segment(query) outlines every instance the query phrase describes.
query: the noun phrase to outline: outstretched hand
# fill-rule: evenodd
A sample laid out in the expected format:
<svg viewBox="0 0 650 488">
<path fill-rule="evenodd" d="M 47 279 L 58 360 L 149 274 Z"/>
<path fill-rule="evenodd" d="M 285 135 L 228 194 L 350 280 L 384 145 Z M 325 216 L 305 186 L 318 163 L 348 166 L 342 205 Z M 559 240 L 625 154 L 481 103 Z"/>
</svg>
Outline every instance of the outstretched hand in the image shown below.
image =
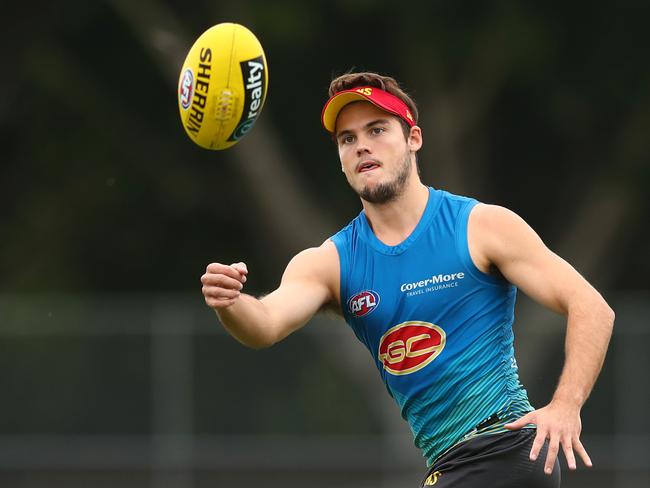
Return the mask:
<svg viewBox="0 0 650 488">
<path fill-rule="evenodd" d="M 579 456 L 587 467 L 591 467 L 593 463 L 580 440 L 581 426 L 580 409 L 571 403 L 558 400 L 554 400 L 546 406 L 527 414 L 515 421 L 504 426 L 506 429 L 517 430 L 534 423 L 537 427 L 537 433 L 530 452 L 531 462 L 536 460 L 546 440 L 549 441 L 544 470 L 547 475 L 551 475 L 561 444 L 569 469 L 576 470 L 576 460 L 574 452 Z"/>
</svg>

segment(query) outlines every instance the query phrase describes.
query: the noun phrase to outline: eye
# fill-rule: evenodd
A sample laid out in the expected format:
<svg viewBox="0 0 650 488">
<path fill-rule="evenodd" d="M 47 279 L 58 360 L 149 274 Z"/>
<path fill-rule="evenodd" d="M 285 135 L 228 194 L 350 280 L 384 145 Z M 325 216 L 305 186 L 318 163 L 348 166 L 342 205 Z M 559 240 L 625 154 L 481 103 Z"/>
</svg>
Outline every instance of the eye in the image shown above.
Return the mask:
<svg viewBox="0 0 650 488">
<path fill-rule="evenodd" d="M 355 139 L 353 135 L 350 134 L 342 136 L 339 140 L 339 143 L 342 144 L 349 144 L 353 142 L 354 142 Z"/>
<path fill-rule="evenodd" d="M 374 135 L 379 135 L 384 132 L 385 132 L 386 129 L 383 127 L 374 127 L 372 128 L 371 129 L 371 134 Z"/>
</svg>

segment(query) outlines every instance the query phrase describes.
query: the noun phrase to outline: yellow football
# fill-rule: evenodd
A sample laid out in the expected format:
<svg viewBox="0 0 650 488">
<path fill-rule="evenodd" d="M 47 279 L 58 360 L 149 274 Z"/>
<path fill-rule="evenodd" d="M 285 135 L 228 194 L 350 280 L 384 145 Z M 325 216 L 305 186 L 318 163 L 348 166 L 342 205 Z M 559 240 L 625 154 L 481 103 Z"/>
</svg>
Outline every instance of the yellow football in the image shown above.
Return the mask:
<svg viewBox="0 0 650 488">
<path fill-rule="evenodd" d="M 233 23 L 221 23 L 210 28 L 199 37 L 190 49 L 180 72 L 178 88 L 178 103 L 182 124 L 190 139 L 203 148 L 215 150 L 225 149 L 235 144 L 250 131 L 260 113 L 267 95 L 268 85 L 268 67 L 262 46 L 253 33 L 244 26 Z"/>
</svg>

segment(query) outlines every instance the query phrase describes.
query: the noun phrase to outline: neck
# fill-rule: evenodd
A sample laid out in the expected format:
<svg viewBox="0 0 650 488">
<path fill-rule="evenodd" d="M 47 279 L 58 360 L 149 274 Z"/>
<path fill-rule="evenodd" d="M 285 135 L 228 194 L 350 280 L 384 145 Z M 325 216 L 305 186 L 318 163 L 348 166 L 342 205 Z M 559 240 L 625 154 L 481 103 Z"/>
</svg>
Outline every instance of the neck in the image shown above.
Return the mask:
<svg viewBox="0 0 650 488">
<path fill-rule="evenodd" d="M 413 231 L 423 215 L 429 196 L 429 189 L 420 181 L 419 177 L 410 177 L 408 183 L 402 194 L 394 200 L 383 204 L 373 204 L 362 200 L 366 217 L 376 237 L 386 245 L 393 246 L 403 242 Z"/>
</svg>

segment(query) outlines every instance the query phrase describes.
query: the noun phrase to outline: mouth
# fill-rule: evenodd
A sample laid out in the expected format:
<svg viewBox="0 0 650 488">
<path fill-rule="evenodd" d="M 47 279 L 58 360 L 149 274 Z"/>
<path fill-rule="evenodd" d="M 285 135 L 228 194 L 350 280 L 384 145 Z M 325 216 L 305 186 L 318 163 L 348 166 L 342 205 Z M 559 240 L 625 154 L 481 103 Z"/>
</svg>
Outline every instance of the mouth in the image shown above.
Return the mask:
<svg viewBox="0 0 650 488">
<path fill-rule="evenodd" d="M 363 161 L 357 165 L 357 172 L 359 173 L 368 172 L 376 169 L 380 167 L 381 166 L 378 162 L 371 160 L 365 160 L 367 161 Z"/>
</svg>

